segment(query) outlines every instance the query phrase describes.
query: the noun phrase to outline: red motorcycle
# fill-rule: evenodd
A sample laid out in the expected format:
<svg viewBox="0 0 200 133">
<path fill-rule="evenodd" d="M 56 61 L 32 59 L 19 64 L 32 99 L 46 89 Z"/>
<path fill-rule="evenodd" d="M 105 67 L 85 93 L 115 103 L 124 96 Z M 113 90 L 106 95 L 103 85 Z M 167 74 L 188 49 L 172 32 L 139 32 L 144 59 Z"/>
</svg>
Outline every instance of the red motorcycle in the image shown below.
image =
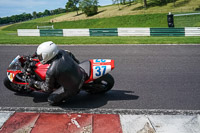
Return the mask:
<svg viewBox="0 0 200 133">
<path fill-rule="evenodd" d="M 18 55 L 10 64 L 7 70 L 7 76 L 4 80 L 4 84 L 9 90 L 20 93 L 28 93 L 34 91 L 41 91 L 39 92 L 43 91 L 41 90 L 36 89 L 38 88 L 30 87 L 27 81 L 31 78 L 36 80 L 39 81 L 45 81 L 46 73 L 48 69 L 49 65 L 50 64 L 44 64 L 46 65 L 41 64 L 39 60 L 34 58 L 30 56 L 22 56 Z M 82 62 L 78 65 L 83 68 L 85 71 L 88 77 L 85 81 L 81 89 L 89 93 L 95 94 L 98 93 L 104 93 L 110 90 L 114 85 L 114 78 L 107 72 L 109 72 L 114 69 L 114 60 L 108 59 L 93 59 Z"/>
</svg>

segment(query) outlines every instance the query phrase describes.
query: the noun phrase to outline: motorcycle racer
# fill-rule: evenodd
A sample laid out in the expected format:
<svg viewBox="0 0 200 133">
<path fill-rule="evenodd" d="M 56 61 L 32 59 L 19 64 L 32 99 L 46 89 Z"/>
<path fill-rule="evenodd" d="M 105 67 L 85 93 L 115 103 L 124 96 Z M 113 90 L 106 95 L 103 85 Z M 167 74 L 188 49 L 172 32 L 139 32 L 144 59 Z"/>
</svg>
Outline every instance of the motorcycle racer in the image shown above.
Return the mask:
<svg viewBox="0 0 200 133">
<path fill-rule="evenodd" d="M 50 41 L 42 43 L 38 47 L 36 53 L 38 58 L 42 64 L 48 64 L 50 65 L 46 73 L 46 79 L 44 82 L 40 81 L 36 81 L 33 79 L 29 79 L 29 82 L 28 80 L 30 86 L 33 86 L 46 92 L 50 93 L 49 97 L 48 98 L 48 102 L 52 105 L 57 105 L 61 103 L 62 103 L 62 101 L 67 99 L 75 95 L 79 92 L 81 87 L 85 80 L 86 76 L 86 74 L 84 70 L 79 66 L 79 62 L 71 52 L 65 51 L 57 48 L 56 44 L 51 41 Z"/>
</svg>

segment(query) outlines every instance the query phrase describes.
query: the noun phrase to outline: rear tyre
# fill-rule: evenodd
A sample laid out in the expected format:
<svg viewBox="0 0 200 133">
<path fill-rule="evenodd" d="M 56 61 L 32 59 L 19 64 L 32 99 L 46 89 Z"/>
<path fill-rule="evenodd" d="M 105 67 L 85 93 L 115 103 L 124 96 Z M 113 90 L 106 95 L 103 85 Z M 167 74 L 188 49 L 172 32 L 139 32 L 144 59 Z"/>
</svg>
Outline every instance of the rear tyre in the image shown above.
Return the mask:
<svg viewBox="0 0 200 133">
<path fill-rule="evenodd" d="M 114 85 L 114 78 L 111 76 L 113 75 L 107 74 L 95 80 L 91 83 L 89 83 L 84 86 L 84 90 L 89 93 L 92 94 L 101 94 L 106 92 L 110 90 L 111 90 Z"/>
<path fill-rule="evenodd" d="M 25 86 L 23 86 L 16 84 L 12 83 L 8 78 L 7 76 L 5 79 L 4 77 L 4 84 L 6 88 L 14 92 L 20 93 L 27 94 L 32 92 L 33 91 L 29 89 L 25 89 L 24 90 Z"/>
</svg>

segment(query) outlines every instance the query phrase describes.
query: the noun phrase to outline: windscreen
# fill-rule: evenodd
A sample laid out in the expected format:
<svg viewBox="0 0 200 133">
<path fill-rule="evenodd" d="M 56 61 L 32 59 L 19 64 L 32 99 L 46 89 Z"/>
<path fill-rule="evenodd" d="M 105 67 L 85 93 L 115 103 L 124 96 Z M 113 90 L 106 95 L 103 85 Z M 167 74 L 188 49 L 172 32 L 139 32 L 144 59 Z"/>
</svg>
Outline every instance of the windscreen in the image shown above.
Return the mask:
<svg viewBox="0 0 200 133">
<path fill-rule="evenodd" d="M 19 54 L 10 64 L 8 68 L 6 69 L 9 70 L 16 71 L 17 70 L 21 70 L 22 66 L 21 68 L 21 62 L 19 61 L 20 57 Z"/>
</svg>

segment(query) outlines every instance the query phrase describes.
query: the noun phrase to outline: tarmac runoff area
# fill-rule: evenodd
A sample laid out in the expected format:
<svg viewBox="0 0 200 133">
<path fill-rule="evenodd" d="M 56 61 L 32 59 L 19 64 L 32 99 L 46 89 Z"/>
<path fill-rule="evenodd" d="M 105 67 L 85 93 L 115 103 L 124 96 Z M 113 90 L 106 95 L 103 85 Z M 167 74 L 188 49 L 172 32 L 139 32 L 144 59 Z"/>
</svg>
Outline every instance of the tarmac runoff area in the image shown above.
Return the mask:
<svg viewBox="0 0 200 133">
<path fill-rule="evenodd" d="M 121 112 L 112 114 L 108 112 L 104 114 L 102 110 L 96 113 L 88 113 L 75 111 L 71 113 L 67 111 L 66 112 L 59 110 L 62 112 L 45 112 L 45 109 L 41 109 L 41 112 L 28 112 L 33 109 L 31 109 L 27 112 L 4 111 L 0 111 L 0 133 L 48 133 L 108 133 L 200 133 L 200 118 L 199 111 L 167 111 L 161 110 L 156 112 L 156 110 L 146 110 L 142 112 L 146 114 L 139 113 L 139 110 L 131 111 L 139 114 L 133 114 L 119 113 Z M 167 112 L 172 115 L 167 115 L 166 111 Z M 20 110 L 19 108 L 15 110 Z M 125 110 L 122 111 L 125 112 Z"/>
</svg>

